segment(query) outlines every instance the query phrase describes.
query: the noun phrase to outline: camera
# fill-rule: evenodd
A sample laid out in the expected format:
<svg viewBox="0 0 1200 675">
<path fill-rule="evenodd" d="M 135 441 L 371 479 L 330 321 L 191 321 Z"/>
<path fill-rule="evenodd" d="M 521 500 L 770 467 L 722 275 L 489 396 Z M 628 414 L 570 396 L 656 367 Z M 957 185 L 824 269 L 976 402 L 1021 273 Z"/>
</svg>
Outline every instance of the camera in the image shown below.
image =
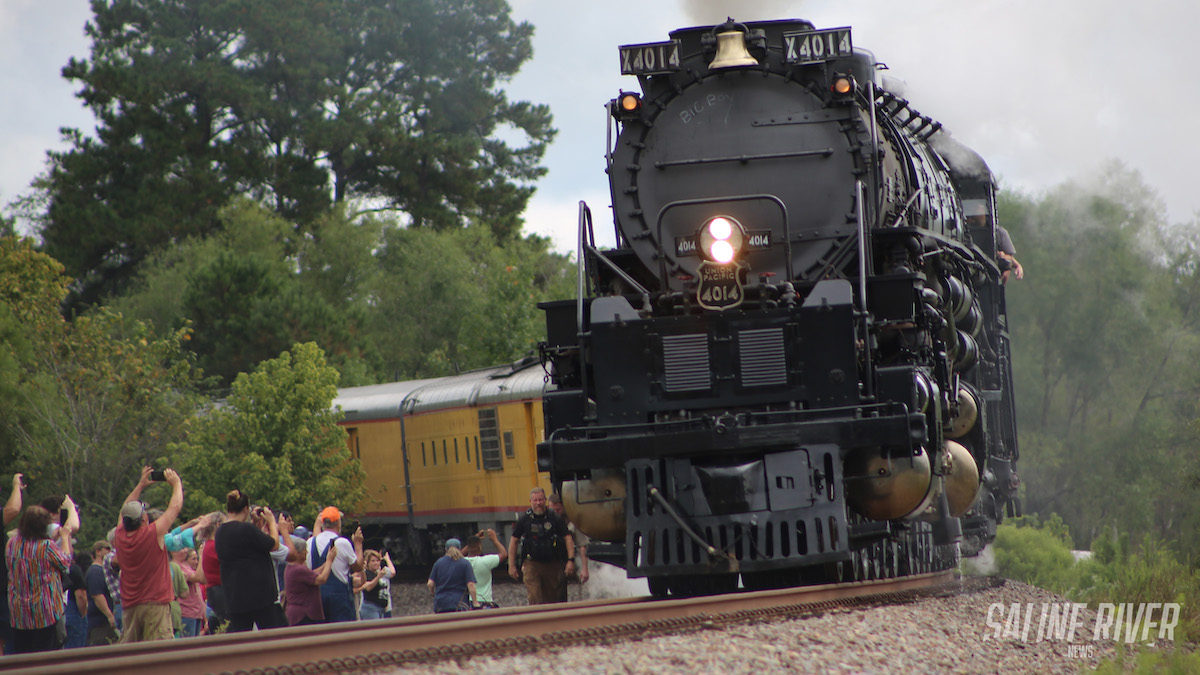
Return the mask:
<svg viewBox="0 0 1200 675">
<path fill-rule="evenodd" d="M 69 509 L 65 508 L 60 508 L 60 512 L 59 525 L 61 526 L 65 525 L 70 513 Z"/>
<path fill-rule="evenodd" d="M 150 474 L 150 480 L 154 481 L 159 482 L 165 481 L 165 470 L 153 470 Z"/>
</svg>

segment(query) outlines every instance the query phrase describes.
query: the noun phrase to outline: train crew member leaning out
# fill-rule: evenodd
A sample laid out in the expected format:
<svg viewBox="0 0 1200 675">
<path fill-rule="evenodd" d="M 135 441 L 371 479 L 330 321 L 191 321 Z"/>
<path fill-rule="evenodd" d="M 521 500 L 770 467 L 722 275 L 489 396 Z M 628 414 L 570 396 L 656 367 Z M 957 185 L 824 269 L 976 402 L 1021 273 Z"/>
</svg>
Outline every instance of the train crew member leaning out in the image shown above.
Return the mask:
<svg viewBox="0 0 1200 675">
<path fill-rule="evenodd" d="M 996 254 L 1001 272 L 1001 283 L 1006 284 L 1011 274 L 1019 280 L 1024 278 L 1024 268 L 1015 256 L 1015 249 L 1010 235 L 1006 229 L 1001 226 L 997 225 L 995 229 L 995 238 Z M 964 212 L 968 226 L 975 228 L 987 227 L 990 221 L 986 204 L 981 200 L 969 200 L 964 203 Z"/>
<path fill-rule="evenodd" d="M 519 579 L 523 573 L 529 605 L 553 603 L 559 601 L 560 589 L 565 582 L 566 574 L 574 573 L 575 543 L 565 521 L 548 508 L 548 501 L 544 488 L 536 487 L 530 491 L 530 509 L 518 519 L 509 543 L 509 574 L 514 579 Z M 518 543 L 520 543 L 520 560 L 518 560 Z"/>
</svg>

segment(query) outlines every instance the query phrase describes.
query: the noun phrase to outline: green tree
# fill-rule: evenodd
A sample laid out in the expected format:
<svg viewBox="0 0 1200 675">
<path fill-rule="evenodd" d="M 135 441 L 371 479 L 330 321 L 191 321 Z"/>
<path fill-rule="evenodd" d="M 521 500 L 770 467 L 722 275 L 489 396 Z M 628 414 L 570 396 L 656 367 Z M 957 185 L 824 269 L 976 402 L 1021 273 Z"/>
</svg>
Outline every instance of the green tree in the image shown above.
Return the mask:
<svg viewBox="0 0 1200 675">
<path fill-rule="evenodd" d="M 1091 183 L 1066 183 L 1035 199 L 1010 193 L 1001 203 L 1001 219 L 1019 245 L 1028 278 L 1008 286 L 1021 446 L 1020 472 L 1024 480 L 1027 511 L 1061 514 L 1085 545 L 1105 523 L 1174 539 L 1196 509 L 1176 496 L 1187 491 L 1186 470 L 1195 442 L 1186 425 L 1195 414 L 1200 344 L 1197 339 L 1196 248 L 1172 243 L 1181 231 L 1167 225 L 1161 202 L 1135 172 L 1113 162 Z"/>
<path fill-rule="evenodd" d="M 86 536 L 100 536 L 112 523 L 121 500 L 130 488 L 130 470 L 163 457 L 167 444 L 178 439 L 197 404 L 194 393 L 195 373 L 180 346 L 189 338 L 186 329 L 155 339 L 144 324 L 125 322 L 120 316 L 104 311 L 66 323 L 58 312 L 68 281 L 57 262 L 33 249 L 29 240 L 0 239 L 0 331 L 5 337 L 0 355 L 0 393 L 6 404 L 2 413 L 8 454 L 2 466 L 28 475 L 32 497 L 69 493 L 81 507 Z"/>
<path fill-rule="evenodd" d="M 152 339 L 146 326 L 137 323 L 129 334 L 121 317 L 105 312 L 70 322 L 61 336 L 38 350 L 38 371 L 23 384 L 25 418 L 16 431 L 22 443 L 17 466 L 28 475 L 37 495 L 69 493 L 80 506 L 87 534 L 98 536 L 114 524 L 121 500 L 131 487 L 131 472 L 146 464 L 159 464 L 169 444 L 180 439 L 199 402 L 195 392 L 195 372 L 180 346 L 189 338 L 185 328 L 164 339 Z"/>
<path fill-rule="evenodd" d="M 564 258 L 548 250 L 548 242 L 533 237 L 500 246 L 480 229 L 438 232 L 408 228 L 388 230 L 380 258 L 381 274 L 374 311 L 381 353 L 388 354 L 396 379 L 439 376 L 514 360 L 534 352 L 538 341 L 544 337 L 544 318 L 536 306 L 539 301 L 573 296 L 573 266 Z"/>
<path fill-rule="evenodd" d="M 38 185 L 48 206 L 39 226 L 47 251 L 61 260 L 80 283 L 76 302 L 95 303 L 119 290 L 150 254 L 185 239 L 218 231 L 220 211 L 234 195 L 247 194 L 304 227 L 335 202 L 369 200 L 372 207 L 400 211 L 413 226 L 453 227 L 486 221 L 499 236 L 516 236 L 533 181 L 545 172 L 538 163 L 554 133 L 546 106 L 509 101 L 501 87 L 532 54 L 530 24 L 512 22 L 504 0 L 356 0 L 340 3 L 311 0 L 269 4 L 255 0 L 92 0 L 94 19 L 85 28 L 92 42 L 90 59 L 71 59 L 62 75 L 80 86 L 79 96 L 98 118 L 95 138 L 67 130 L 68 151 L 50 153 L 51 171 Z"/>
<path fill-rule="evenodd" d="M 221 211 L 222 231 L 211 236 L 190 238 L 177 246 L 152 255 L 131 282 L 127 293 L 113 300 L 112 306 L 133 317 L 150 321 L 163 333 L 185 326 L 194 327 L 194 338 L 189 344 L 205 372 L 216 377 L 219 388 L 226 390 L 238 373 L 251 371 L 259 362 L 276 356 L 296 342 L 317 341 L 342 373 L 346 385 L 367 384 L 374 379 L 378 357 L 371 336 L 365 334 L 367 300 L 362 295 L 374 265 L 371 251 L 379 239 L 378 224 L 354 225 L 337 209 L 317 219 L 309 233 L 300 234 L 290 222 L 245 199 L 236 201 Z"/>
<path fill-rule="evenodd" d="M 314 343 L 294 345 L 291 350 L 261 364 L 251 373 L 239 374 L 226 401 L 195 419 L 186 440 L 172 448 L 188 491 L 185 510 L 190 516 L 224 507 L 226 493 L 236 487 L 249 493 L 257 504 L 289 509 L 301 522 L 310 522 L 324 505 L 336 504 L 346 508 L 359 502 L 363 496 L 363 470 L 358 460 L 350 457 L 345 430 L 337 425 L 338 415 L 331 408 L 337 390 L 338 372 L 326 363 L 323 353 Z"/>
<path fill-rule="evenodd" d="M 58 311 L 59 304 L 66 295 L 69 280 L 62 272 L 62 265 L 50 257 L 36 251 L 33 240 L 8 236 L 0 238 L 0 465 L 4 471 L 16 470 L 16 459 L 21 447 L 19 428 L 28 423 L 25 396 L 27 383 L 37 371 L 38 342 L 50 336 L 59 335 L 64 328 L 64 322 Z"/>
</svg>

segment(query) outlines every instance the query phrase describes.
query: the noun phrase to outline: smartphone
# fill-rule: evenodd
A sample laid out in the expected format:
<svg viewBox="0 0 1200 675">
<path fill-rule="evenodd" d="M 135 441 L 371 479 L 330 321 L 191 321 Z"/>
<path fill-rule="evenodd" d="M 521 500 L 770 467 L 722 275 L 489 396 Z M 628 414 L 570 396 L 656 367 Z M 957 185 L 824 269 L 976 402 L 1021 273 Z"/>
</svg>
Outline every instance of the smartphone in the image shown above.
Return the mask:
<svg viewBox="0 0 1200 675">
<path fill-rule="evenodd" d="M 59 525 L 64 526 L 69 516 L 69 509 L 65 508 L 60 508 L 60 514 Z"/>
<path fill-rule="evenodd" d="M 165 472 L 162 470 L 153 470 L 150 474 L 150 479 L 153 481 L 160 482 L 165 481 Z"/>
</svg>

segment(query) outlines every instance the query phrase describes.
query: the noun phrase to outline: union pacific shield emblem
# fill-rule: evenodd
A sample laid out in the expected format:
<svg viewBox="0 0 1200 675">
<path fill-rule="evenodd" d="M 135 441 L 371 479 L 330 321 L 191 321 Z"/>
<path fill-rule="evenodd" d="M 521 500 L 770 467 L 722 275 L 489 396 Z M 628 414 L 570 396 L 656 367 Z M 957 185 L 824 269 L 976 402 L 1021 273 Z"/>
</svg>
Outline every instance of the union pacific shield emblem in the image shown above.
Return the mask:
<svg viewBox="0 0 1200 675">
<path fill-rule="evenodd" d="M 742 265 L 735 262 L 722 265 L 703 260 L 698 267 L 697 301 L 702 308 L 714 310 L 724 310 L 734 308 L 741 304 L 744 296 L 742 286 L 740 282 Z"/>
</svg>

